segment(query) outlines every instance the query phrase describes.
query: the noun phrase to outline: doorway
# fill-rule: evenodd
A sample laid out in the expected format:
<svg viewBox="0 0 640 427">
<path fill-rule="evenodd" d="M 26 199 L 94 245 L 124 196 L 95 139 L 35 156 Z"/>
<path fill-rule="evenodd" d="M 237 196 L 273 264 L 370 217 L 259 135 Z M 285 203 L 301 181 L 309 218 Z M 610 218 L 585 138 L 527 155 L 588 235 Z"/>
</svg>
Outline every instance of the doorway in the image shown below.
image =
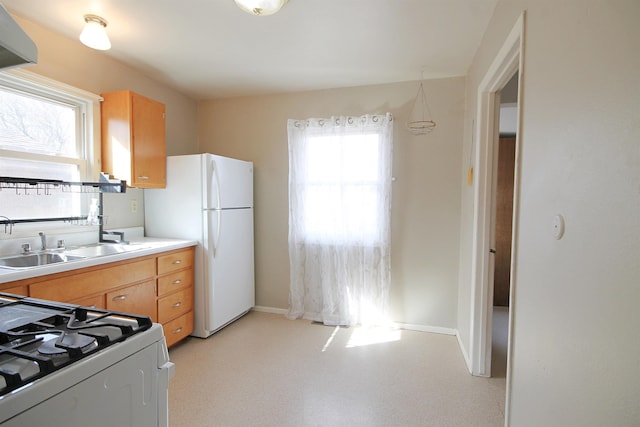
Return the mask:
<svg viewBox="0 0 640 427">
<path fill-rule="evenodd" d="M 477 171 L 474 193 L 473 254 L 472 261 L 471 342 L 470 360 L 472 374 L 478 376 L 491 376 L 493 303 L 495 251 L 495 209 L 497 178 L 494 168 L 497 164 L 499 137 L 499 108 L 501 92 L 514 75 L 518 76 L 518 88 L 515 141 L 514 200 L 511 218 L 517 218 L 518 204 L 519 125 L 520 107 L 522 100 L 522 51 L 524 31 L 524 12 L 518 19 L 478 87 L 477 124 L 475 131 L 478 142 L 475 163 Z M 513 339 L 511 326 L 515 309 L 513 301 L 515 264 L 510 262 L 510 307 L 507 324 L 508 328 L 506 350 L 506 403 L 505 408 L 508 416 L 510 395 L 510 356 Z M 511 260 L 515 258 L 515 249 L 517 241 L 517 222 L 513 222 L 513 235 Z"/>
<path fill-rule="evenodd" d="M 499 136 L 493 163 L 493 175 L 495 179 L 494 191 L 495 195 L 492 210 L 493 224 L 492 233 L 494 263 L 493 280 L 493 298 L 491 348 L 491 377 L 506 378 L 508 340 L 509 332 L 509 311 L 510 299 L 512 239 L 516 141 L 518 109 L 517 105 L 518 95 L 518 73 L 516 72 L 499 94 L 500 111 L 498 117 Z"/>
</svg>

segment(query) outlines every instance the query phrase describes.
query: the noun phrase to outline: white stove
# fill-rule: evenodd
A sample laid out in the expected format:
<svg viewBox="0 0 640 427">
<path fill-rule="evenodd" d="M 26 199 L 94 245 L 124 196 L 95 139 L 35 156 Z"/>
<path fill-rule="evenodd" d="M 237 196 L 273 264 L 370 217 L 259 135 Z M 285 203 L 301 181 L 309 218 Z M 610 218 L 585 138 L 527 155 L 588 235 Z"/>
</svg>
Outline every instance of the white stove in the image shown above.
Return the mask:
<svg viewBox="0 0 640 427">
<path fill-rule="evenodd" d="M 154 323 L 147 317 L 46 301 L 0 293 L 0 423 L 1 427 L 33 425 L 62 426 L 124 426 L 146 427 L 168 426 L 168 383 L 174 372 L 174 364 L 170 363 L 161 325 Z"/>
</svg>

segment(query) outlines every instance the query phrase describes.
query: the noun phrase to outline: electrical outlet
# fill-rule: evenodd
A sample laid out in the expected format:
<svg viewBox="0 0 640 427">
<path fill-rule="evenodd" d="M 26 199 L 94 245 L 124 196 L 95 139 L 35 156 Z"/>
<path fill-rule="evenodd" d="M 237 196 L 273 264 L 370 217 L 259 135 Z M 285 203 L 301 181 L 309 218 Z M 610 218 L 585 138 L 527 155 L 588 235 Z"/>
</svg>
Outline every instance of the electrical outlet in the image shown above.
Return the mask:
<svg viewBox="0 0 640 427">
<path fill-rule="evenodd" d="M 138 209 L 138 206 L 137 201 L 138 200 L 135 199 L 131 200 L 130 205 L 131 209 L 131 213 L 137 213 Z"/>
</svg>

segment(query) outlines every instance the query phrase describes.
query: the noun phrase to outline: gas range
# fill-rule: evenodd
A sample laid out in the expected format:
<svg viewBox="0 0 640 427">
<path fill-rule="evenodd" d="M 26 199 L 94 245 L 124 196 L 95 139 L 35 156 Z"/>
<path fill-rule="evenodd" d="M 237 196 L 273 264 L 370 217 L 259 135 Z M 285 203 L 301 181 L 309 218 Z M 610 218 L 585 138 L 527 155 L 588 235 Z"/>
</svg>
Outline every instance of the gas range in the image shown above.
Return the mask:
<svg viewBox="0 0 640 427">
<path fill-rule="evenodd" d="M 46 420 L 47 425 L 110 425 L 154 426 L 167 425 L 167 396 L 168 380 L 173 374 L 173 364 L 169 361 L 161 326 L 153 323 L 148 317 L 35 299 L 0 293 L 0 425 L 31 425 L 35 422 Z M 123 402 L 121 393 L 139 389 L 143 393 L 137 398 L 132 392 L 131 401 Z M 96 415 L 108 409 L 118 415 L 106 415 L 101 421 Z M 115 416 L 122 420 L 113 424 Z"/>
<path fill-rule="evenodd" d="M 0 296 L 0 394 L 1 396 L 105 348 L 130 336 L 150 328 L 152 324 L 150 318 L 67 305 L 32 299 Z"/>
</svg>

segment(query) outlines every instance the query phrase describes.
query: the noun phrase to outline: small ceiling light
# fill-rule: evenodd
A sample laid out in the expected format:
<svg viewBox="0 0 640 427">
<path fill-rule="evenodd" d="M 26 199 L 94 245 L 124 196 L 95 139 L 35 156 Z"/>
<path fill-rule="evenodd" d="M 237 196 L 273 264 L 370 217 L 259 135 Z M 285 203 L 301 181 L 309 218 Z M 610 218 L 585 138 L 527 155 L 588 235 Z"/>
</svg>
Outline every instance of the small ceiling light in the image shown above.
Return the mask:
<svg viewBox="0 0 640 427">
<path fill-rule="evenodd" d="M 85 26 L 79 38 L 82 43 L 91 48 L 99 50 L 107 50 L 111 48 L 111 43 L 106 32 L 107 21 L 99 16 L 89 14 L 84 16 Z"/>
<path fill-rule="evenodd" d="M 237 5 L 243 10 L 248 13 L 257 16 L 265 16 L 274 14 L 280 10 L 287 2 L 289 0 L 234 0 Z"/>
</svg>

